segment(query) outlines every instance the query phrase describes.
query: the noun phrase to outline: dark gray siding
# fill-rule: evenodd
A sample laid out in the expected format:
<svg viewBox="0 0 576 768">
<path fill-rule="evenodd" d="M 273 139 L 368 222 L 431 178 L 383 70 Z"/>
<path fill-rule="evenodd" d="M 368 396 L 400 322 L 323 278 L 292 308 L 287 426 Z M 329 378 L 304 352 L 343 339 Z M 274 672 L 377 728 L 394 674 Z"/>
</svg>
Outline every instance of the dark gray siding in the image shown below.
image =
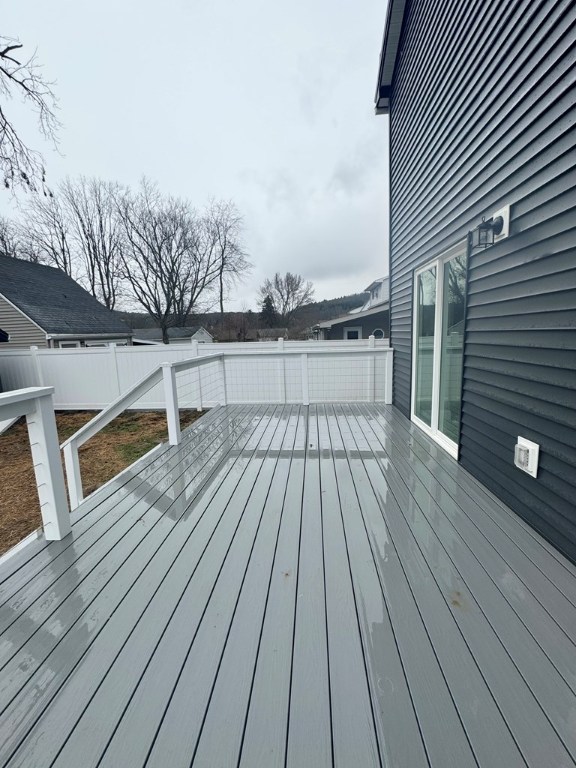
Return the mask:
<svg viewBox="0 0 576 768">
<path fill-rule="evenodd" d="M 570 557 L 576 558 L 576 153 L 574 65 L 576 61 L 576 7 L 569 1 L 495 3 L 484 0 L 445 4 L 415 0 L 408 9 L 393 89 L 391 115 L 392 262 L 391 267 L 391 343 L 395 349 L 394 402 L 407 415 L 410 407 L 411 330 L 413 270 L 459 241 L 486 216 L 505 204 L 511 204 L 511 237 L 484 252 L 472 254 L 470 261 L 464 368 L 461 463 Z M 519 434 L 541 445 L 540 471 L 536 481 L 513 467 L 513 447 Z"/>
<path fill-rule="evenodd" d="M 326 335 L 327 340 L 344 340 L 344 328 L 351 327 L 361 327 L 362 331 L 362 338 L 366 339 L 378 329 L 382 330 L 385 338 L 389 338 L 389 310 L 383 312 L 356 320 L 352 314 L 349 320 L 333 325 Z"/>
</svg>

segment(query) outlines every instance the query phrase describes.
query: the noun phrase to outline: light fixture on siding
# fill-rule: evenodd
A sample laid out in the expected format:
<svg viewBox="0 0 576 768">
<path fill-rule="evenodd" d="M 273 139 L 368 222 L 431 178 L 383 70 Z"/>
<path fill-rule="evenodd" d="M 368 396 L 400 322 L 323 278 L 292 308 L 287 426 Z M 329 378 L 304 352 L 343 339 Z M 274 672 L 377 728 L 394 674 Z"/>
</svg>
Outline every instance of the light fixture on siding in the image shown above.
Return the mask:
<svg viewBox="0 0 576 768">
<path fill-rule="evenodd" d="M 500 235 L 503 229 L 504 221 L 502 217 L 498 217 L 487 220 L 483 217 L 480 224 L 472 233 L 472 247 L 475 249 L 481 249 L 486 248 L 494 244 L 496 235 Z"/>
<path fill-rule="evenodd" d="M 507 205 L 497 211 L 487 221 L 484 216 L 481 223 L 471 232 L 473 249 L 484 249 L 509 236 L 510 214 L 510 207 Z"/>
</svg>

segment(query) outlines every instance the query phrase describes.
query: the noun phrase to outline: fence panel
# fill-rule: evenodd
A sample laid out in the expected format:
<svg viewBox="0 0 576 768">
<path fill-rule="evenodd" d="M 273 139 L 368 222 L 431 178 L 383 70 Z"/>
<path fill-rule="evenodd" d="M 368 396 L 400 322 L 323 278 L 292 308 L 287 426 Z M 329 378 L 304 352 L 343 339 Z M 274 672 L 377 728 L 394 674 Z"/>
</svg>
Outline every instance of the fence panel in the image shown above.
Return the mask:
<svg viewBox="0 0 576 768">
<path fill-rule="evenodd" d="M 369 390 L 372 385 L 376 399 L 383 399 L 385 383 L 382 379 L 386 372 L 385 355 L 375 354 L 372 364 L 362 355 L 343 355 L 344 351 L 369 349 L 369 340 L 333 342 L 313 341 L 168 345 L 133 347 L 88 348 L 59 350 L 48 349 L 11 351 L 0 354 L 0 377 L 4 390 L 42 385 L 55 387 L 54 402 L 57 409 L 88 409 L 101 410 L 164 362 L 174 363 L 193 358 L 226 353 L 225 371 L 230 399 L 235 402 L 303 402 L 301 354 L 308 354 L 310 399 L 314 402 L 371 398 Z M 183 373 L 179 374 L 185 402 L 194 408 L 200 399 L 207 406 L 222 396 L 214 394 L 217 365 L 213 366 L 203 367 L 201 373 L 191 369 L 184 382 Z M 157 385 L 130 407 L 139 409 L 163 407 L 164 399 L 161 385 Z M 375 341 L 376 350 L 388 349 L 388 341 Z M 324 350 L 329 350 L 334 355 L 314 356 Z M 366 384 L 367 375 L 374 384 Z M 283 350 L 294 354 L 282 355 Z"/>
</svg>

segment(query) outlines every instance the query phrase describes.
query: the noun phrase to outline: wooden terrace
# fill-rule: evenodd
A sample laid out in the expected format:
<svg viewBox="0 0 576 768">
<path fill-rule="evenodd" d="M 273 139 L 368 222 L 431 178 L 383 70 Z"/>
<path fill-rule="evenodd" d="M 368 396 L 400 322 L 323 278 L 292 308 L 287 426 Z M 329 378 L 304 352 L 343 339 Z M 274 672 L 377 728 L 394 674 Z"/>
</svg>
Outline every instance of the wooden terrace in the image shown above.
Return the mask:
<svg viewBox="0 0 576 768">
<path fill-rule="evenodd" d="M 576 569 L 391 406 L 371 403 L 334 405 L 232 405 L 216 407 L 185 432 L 180 445 L 163 445 L 80 504 L 72 514 L 72 534 L 57 542 L 38 538 L 0 566 L 0 765 L 5 767 L 110 768 L 288 767 L 505 768 L 557 768 L 576 765 Z"/>
</svg>

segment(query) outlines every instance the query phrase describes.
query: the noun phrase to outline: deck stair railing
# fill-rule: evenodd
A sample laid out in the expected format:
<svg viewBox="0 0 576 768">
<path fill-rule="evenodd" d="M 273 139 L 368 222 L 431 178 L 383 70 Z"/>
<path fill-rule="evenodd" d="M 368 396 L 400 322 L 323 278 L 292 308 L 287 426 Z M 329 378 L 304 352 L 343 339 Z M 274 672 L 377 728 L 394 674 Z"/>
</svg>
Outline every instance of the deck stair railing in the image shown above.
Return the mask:
<svg viewBox="0 0 576 768">
<path fill-rule="evenodd" d="M 392 372 L 392 348 L 375 346 L 372 336 L 368 347 L 332 350 L 311 348 L 305 352 L 283 348 L 280 340 L 278 349 L 261 351 L 253 349 L 240 353 L 226 352 L 169 363 L 163 363 L 130 388 L 62 444 L 71 506 L 75 508 L 84 500 L 78 449 L 88 440 L 128 408 L 145 408 L 147 402 L 163 403 L 166 410 L 169 443 L 176 446 L 181 442 L 180 409 L 202 409 L 219 405 L 247 403 L 300 403 L 305 405 L 323 402 L 391 402 Z"/>
</svg>

